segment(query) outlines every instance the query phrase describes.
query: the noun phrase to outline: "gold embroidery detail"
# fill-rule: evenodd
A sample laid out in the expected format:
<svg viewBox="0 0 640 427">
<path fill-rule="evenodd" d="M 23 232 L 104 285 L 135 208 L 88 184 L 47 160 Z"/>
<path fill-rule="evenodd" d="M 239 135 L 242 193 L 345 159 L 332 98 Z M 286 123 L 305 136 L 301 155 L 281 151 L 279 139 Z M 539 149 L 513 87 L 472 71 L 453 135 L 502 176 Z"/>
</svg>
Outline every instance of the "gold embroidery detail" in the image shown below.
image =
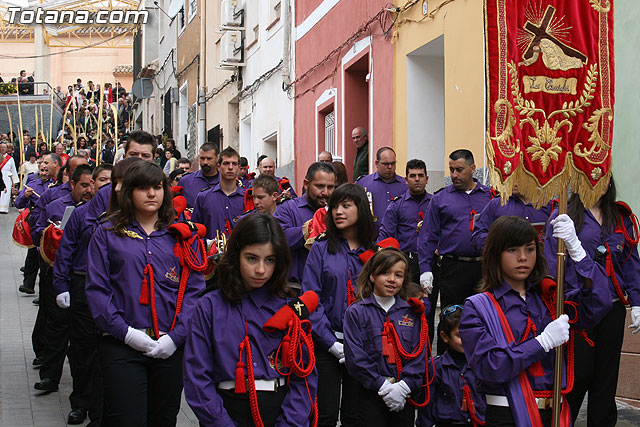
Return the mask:
<svg viewBox="0 0 640 427">
<path fill-rule="evenodd" d="M 125 228 L 124 232 L 128 237 L 136 239 L 140 239 L 143 240 L 143 236 L 142 238 L 140 235 L 133 231 L 127 230 Z"/>
<path fill-rule="evenodd" d="M 505 174 L 508 175 L 511 173 L 512 169 L 512 165 L 510 161 L 507 161 L 505 164 L 503 169 Z"/>
<path fill-rule="evenodd" d="M 515 124 L 516 120 L 514 116 L 513 107 L 509 101 L 505 99 L 498 99 L 493 107 L 496 113 L 500 114 L 500 111 L 504 106 L 507 110 L 507 118 L 506 125 L 501 134 L 495 137 L 491 137 L 491 140 L 495 141 L 499 149 L 504 156 L 510 158 L 520 152 L 520 145 L 518 140 L 516 145 L 512 141 L 513 136 L 514 138 L 513 128 Z M 497 121 L 496 123 L 496 134 L 497 132 Z"/>
<path fill-rule="evenodd" d="M 600 167 L 597 167 L 592 170 L 591 175 L 592 179 L 597 180 L 595 181 L 599 180 L 602 175 L 602 171 Z"/>
<path fill-rule="evenodd" d="M 592 133 L 588 140 L 592 145 L 589 150 L 581 148 L 582 142 L 577 143 L 574 149 L 574 154 L 579 157 L 586 158 L 591 164 L 602 164 L 608 156 L 611 146 L 604 141 L 599 131 L 600 127 L 600 121 L 603 116 L 608 115 L 607 118 L 610 122 L 613 118 L 612 116 L 613 112 L 610 108 L 602 108 L 593 112 L 592 116 L 588 119 L 588 123 L 583 123 L 583 128 Z"/>
<path fill-rule="evenodd" d="M 523 78 L 524 90 L 525 94 L 530 93 L 543 92 L 549 94 L 567 94 L 576 95 L 577 83 L 577 78 L 553 78 L 545 76 L 526 76 Z"/>
<path fill-rule="evenodd" d="M 570 121 L 566 119 L 555 122 L 553 128 L 549 125 L 549 122 L 545 119 L 544 124 L 541 128 L 538 121 L 529 117 L 523 121 L 528 122 L 534 129 L 536 136 L 528 136 L 529 140 L 533 145 L 525 150 L 532 155 L 531 161 L 541 160 L 542 172 L 546 172 L 552 158 L 557 161 L 562 150 L 560 146 L 561 138 L 556 136 L 559 129 L 566 125 L 569 125 L 569 131 L 571 131 L 572 125 Z M 551 145 L 546 149 L 541 145 Z"/>
<path fill-rule="evenodd" d="M 166 273 L 165 276 L 168 279 L 176 283 L 179 283 L 179 278 L 175 271 L 176 267 L 175 266 L 171 268 L 171 271 Z"/>
<path fill-rule="evenodd" d="M 589 0 L 593 9 L 600 13 L 605 13 L 609 12 L 611 8 L 611 4 L 609 0 Z"/>
</svg>

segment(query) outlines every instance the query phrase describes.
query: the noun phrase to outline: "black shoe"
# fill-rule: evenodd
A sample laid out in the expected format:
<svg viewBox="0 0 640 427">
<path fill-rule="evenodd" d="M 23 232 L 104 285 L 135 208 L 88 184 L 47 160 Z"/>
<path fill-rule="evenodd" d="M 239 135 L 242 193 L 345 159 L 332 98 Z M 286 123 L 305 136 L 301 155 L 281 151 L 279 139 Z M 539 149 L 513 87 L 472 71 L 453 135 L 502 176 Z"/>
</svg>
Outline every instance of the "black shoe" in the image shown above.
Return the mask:
<svg viewBox="0 0 640 427">
<path fill-rule="evenodd" d="M 20 270 L 23 274 L 25 269 L 23 265 L 21 268 L 20 266 Z"/>
<path fill-rule="evenodd" d="M 34 368 L 39 368 L 43 365 L 44 361 L 45 360 L 41 357 L 37 357 L 33 360 L 32 364 Z"/>
<path fill-rule="evenodd" d="M 82 424 L 85 420 L 87 416 L 87 409 L 83 408 L 76 408 L 78 409 L 73 409 L 68 415 L 67 423 L 73 425 L 78 424 Z"/>
<path fill-rule="evenodd" d="M 37 297 L 33 299 L 32 302 L 33 305 L 39 305 L 39 297 Z"/>
<path fill-rule="evenodd" d="M 53 381 L 53 380 L 49 378 L 45 378 L 39 382 L 35 383 L 34 388 L 37 390 L 47 392 L 53 392 L 58 390 L 58 384 Z"/>
<path fill-rule="evenodd" d="M 19 287 L 19 291 L 23 293 L 30 294 L 34 294 L 35 292 L 35 290 L 24 285 L 22 285 Z"/>
</svg>

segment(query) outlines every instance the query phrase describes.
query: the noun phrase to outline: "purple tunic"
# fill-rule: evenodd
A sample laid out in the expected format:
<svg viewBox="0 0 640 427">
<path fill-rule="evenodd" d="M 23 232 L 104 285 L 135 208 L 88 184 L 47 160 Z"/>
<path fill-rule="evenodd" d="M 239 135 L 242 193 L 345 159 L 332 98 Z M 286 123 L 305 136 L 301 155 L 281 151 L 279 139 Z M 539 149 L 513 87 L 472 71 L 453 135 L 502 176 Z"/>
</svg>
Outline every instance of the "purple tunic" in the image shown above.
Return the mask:
<svg viewBox="0 0 640 427">
<path fill-rule="evenodd" d="M 37 202 L 40 197 L 33 195 L 29 198 L 25 198 L 24 194 L 27 188 L 23 188 L 19 193 L 14 202 L 17 209 L 22 209 L 29 207 L 29 208 L 33 208 Z M 27 180 L 26 185 L 30 187 L 37 193 L 42 196 L 47 189 L 51 181 L 49 180 L 44 181 L 34 175 L 29 175 L 30 179 Z"/>
<path fill-rule="evenodd" d="M 303 227 L 304 223 L 312 219 L 315 211 L 308 202 L 306 194 L 301 197 L 287 201 L 277 206 L 274 216 L 279 222 L 282 228 L 291 251 L 292 261 L 292 265 L 289 279 L 297 282 L 302 283 L 303 273 L 309 251 L 304 247 L 305 241 L 303 233 Z"/>
<path fill-rule="evenodd" d="M 179 261 L 173 251 L 177 239 L 169 233 L 167 228 L 155 231 L 148 235 L 136 221 L 126 228 L 131 236 L 118 236 L 110 229 L 111 223 L 107 222 L 97 228 L 89 244 L 86 289 L 87 299 L 93 316 L 98 328 L 123 342 L 129 326 L 140 329 L 153 327 L 150 305 L 143 305 L 139 301 L 143 279 L 144 269 L 149 259 L 154 271 L 156 308 L 157 309 L 159 330 L 165 332 L 169 331 L 176 309 L 176 302 L 181 272 Z M 186 338 L 188 323 L 199 293 L 204 289 L 204 280 L 201 273 L 191 272 L 187 284 L 181 311 L 177 318 L 175 328 L 168 333 L 176 346 L 182 345 Z"/>
<path fill-rule="evenodd" d="M 218 185 L 220 180 L 220 173 L 218 173 L 212 177 L 205 177 L 201 169 L 187 174 L 182 177 L 179 182 L 178 185 L 184 188 L 183 195 L 187 201 L 187 206 L 191 208 L 195 206 L 195 201 L 198 194 L 204 190 Z"/>
<path fill-rule="evenodd" d="M 70 192 L 49 202 L 40 213 L 38 220 L 32 232 L 32 237 L 37 236 L 38 238 L 37 244 L 39 245 L 43 232 L 49 225 L 51 221 L 56 222 L 61 221 L 67 206 L 73 206 L 77 205 Z"/>
<path fill-rule="evenodd" d="M 430 201 L 423 225 L 418 237 L 418 255 L 421 273 L 431 271 L 436 248 L 440 255 L 449 255 L 471 257 L 478 257 L 481 253 L 472 247 L 471 242 L 472 231 L 470 229 L 472 212 L 480 213 L 491 199 L 490 188 L 475 181 L 477 186 L 468 194 L 464 191 L 456 189 L 452 184 L 435 193 Z"/>
<path fill-rule="evenodd" d="M 31 211 L 29 221 L 32 226 L 31 232 L 32 240 L 36 246 L 39 246 L 41 238 L 41 233 L 48 224 L 45 209 L 49 203 L 66 195 L 71 193 L 71 188 L 69 182 L 66 183 L 49 187 L 41 196 Z"/>
<path fill-rule="evenodd" d="M 501 199 L 497 197 L 490 201 L 479 215 L 475 221 L 472 239 L 472 247 L 481 253 L 490 227 L 496 219 L 502 216 L 517 216 L 525 219 L 532 224 L 541 223 L 546 223 L 551 212 L 552 201 L 540 209 L 536 209 L 531 203 L 525 204 L 522 200 L 512 195 L 508 200 L 506 206 L 501 206 Z"/>
<path fill-rule="evenodd" d="M 238 346 L 245 337 L 245 324 L 250 338 L 255 379 L 274 379 L 281 376 L 274 367 L 276 351 L 284 336 L 283 332 L 266 333 L 263 329 L 263 324 L 287 303 L 286 299 L 271 296 L 266 285 L 244 295 L 239 304 L 234 304 L 225 299 L 218 290 L 207 293 L 198 302 L 192 317 L 184 354 L 184 388 L 186 400 L 203 426 L 233 426 L 234 422 L 224 407 L 222 399 L 216 391 L 216 385 L 221 382 L 235 380 L 235 371 L 239 356 Z M 292 374 L 276 426 L 308 426 L 311 403 L 304 379 Z M 307 378 L 312 398 L 316 396 L 317 382 L 317 370 L 314 370 Z"/>
<path fill-rule="evenodd" d="M 510 325 L 516 342 L 503 345 L 503 336 L 495 337 L 485 323 L 486 313 L 477 299 L 486 297 L 482 295 L 474 295 L 466 300 L 459 329 L 465 352 L 469 363 L 481 384 L 480 392 L 497 395 L 507 395 L 507 383 L 517 377 L 519 373 L 527 369 L 536 361 L 540 361 L 545 375 L 535 377 L 526 372 L 533 390 L 553 390 L 554 350 L 546 353 L 532 333 L 521 343 L 522 336 L 527 326 L 527 317 L 531 318 L 539 335 L 543 332 L 545 327 L 551 322 L 551 318 L 537 288 L 528 283 L 525 300 L 509 284 L 504 283 L 491 291 L 502 309 Z M 592 288 L 567 290 L 564 298 L 578 303 L 578 322 L 571 327 L 579 330 L 591 327 L 610 309 L 611 303 L 606 286 L 606 278 L 600 267 L 587 257 L 572 267 L 577 275 L 592 282 Z M 568 314 L 573 318 L 573 309 L 568 309 Z M 566 379 L 563 373 L 563 384 Z"/>
<path fill-rule="evenodd" d="M 85 219 L 85 227 L 83 233 L 85 233 L 89 239 L 97 227 L 99 222 L 99 218 L 108 210 L 112 186 L 112 184 L 108 183 L 101 187 L 93 198 L 89 201 Z"/>
<path fill-rule="evenodd" d="M 355 183 L 363 187 L 366 191 L 371 193 L 373 208 L 373 213 L 379 220 L 375 222 L 376 232 L 380 228 L 380 224 L 388 206 L 395 197 L 400 196 L 409 189 L 404 178 L 396 174 L 389 183 L 385 182 L 379 175 L 377 171 L 375 173 L 358 178 Z"/>
<path fill-rule="evenodd" d="M 377 391 L 388 377 L 396 378 L 396 365 L 390 365 L 387 361 L 387 357 L 382 355 L 382 334 L 387 318 L 393 323 L 404 349 L 411 352 L 418 347 L 420 340 L 420 317 L 409 305 L 406 301 L 396 296 L 395 302 L 387 313 L 383 310 L 372 295 L 351 305 L 346 311 L 344 319 L 344 341 L 345 363 L 350 374 L 368 390 Z M 403 368 L 399 380 L 403 380 L 412 391 L 417 391 L 424 383 L 426 356 L 427 351 L 426 344 L 421 354 L 413 360 L 403 360 Z"/>
<path fill-rule="evenodd" d="M 313 326 L 313 333 L 323 349 L 328 350 L 337 340 L 334 331 L 343 332 L 343 321 L 348 302 L 347 293 L 347 283 L 350 278 L 355 293 L 356 283 L 363 266 L 359 256 L 365 249 L 361 247 L 355 250 L 350 250 L 347 241 L 341 238 L 337 253 L 331 254 L 328 250 L 328 240 L 316 240 L 309 253 L 302 279 L 302 293 L 312 289 L 319 297 L 319 306 L 310 316 Z"/>
<path fill-rule="evenodd" d="M 390 203 L 382 219 L 378 239 L 380 240 L 390 237 L 395 238 L 400 244 L 400 250 L 407 252 L 417 252 L 417 240 L 418 236 L 417 225 L 423 219 L 427 212 L 427 208 L 432 196 L 431 194 L 425 193 L 423 199 L 419 202 L 408 190 L 401 196 L 400 196 Z"/>
<path fill-rule="evenodd" d="M 56 295 L 65 292 L 69 291 L 72 273 L 77 272 L 86 273 L 87 265 L 87 252 L 89 241 L 83 233 L 85 222 L 85 217 L 89 204 L 84 202 L 74 210 L 67 223 L 55 259 L 53 269 L 53 285 Z"/>
<path fill-rule="evenodd" d="M 430 387 L 430 401 L 426 407 L 418 408 L 418 414 L 416 422 L 416 427 L 431 427 L 440 423 L 451 423 L 460 424 L 471 423 L 471 419 L 468 411 L 462 411 L 463 391 L 463 385 L 468 385 L 471 391 L 471 395 L 476 410 L 476 414 L 480 420 L 484 420 L 484 416 L 486 404 L 484 395 L 477 392 L 476 376 L 467 362 L 460 368 L 448 350 L 446 352 L 434 359 L 435 374 Z"/>
<path fill-rule="evenodd" d="M 221 233 L 225 232 L 225 225 L 228 224 L 231 231 L 244 211 L 244 189 L 238 186 L 234 192 L 228 195 L 223 192 L 219 184 L 215 186 L 198 194 L 195 201 L 194 209 L 191 221 L 205 225 L 207 229 L 207 239 L 215 239 L 217 230 Z"/>
<path fill-rule="evenodd" d="M 625 244 L 623 233 L 617 233 L 612 230 L 605 232 L 589 210 L 584 210 L 584 225 L 578 233 L 578 237 L 589 257 L 597 259 L 598 252 L 597 248 L 607 242 L 612 253 L 612 259 L 616 277 L 621 288 L 628 298 L 631 306 L 640 306 L 640 260 L 638 253 L 637 246 L 630 247 Z M 557 239 L 553 238 L 552 230 L 548 229 L 545 238 L 545 255 L 549 264 L 550 271 L 555 274 L 557 262 L 556 256 L 557 248 Z M 567 288 L 574 288 L 580 284 L 572 269 L 567 268 L 565 280 Z M 624 215 L 624 222 L 629 236 L 633 236 L 633 225 L 628 215 Z M 607 283 L 611 300 L 618 299 L 612 280 L 608 278 Z M 556 218 L 558 213 L 556 209 L 550 219 Z M 568 256 L 568 266 L 574 263 Z M 601 258 L 601 264 L 604 268 L 604 258 Z"/>
</svg>

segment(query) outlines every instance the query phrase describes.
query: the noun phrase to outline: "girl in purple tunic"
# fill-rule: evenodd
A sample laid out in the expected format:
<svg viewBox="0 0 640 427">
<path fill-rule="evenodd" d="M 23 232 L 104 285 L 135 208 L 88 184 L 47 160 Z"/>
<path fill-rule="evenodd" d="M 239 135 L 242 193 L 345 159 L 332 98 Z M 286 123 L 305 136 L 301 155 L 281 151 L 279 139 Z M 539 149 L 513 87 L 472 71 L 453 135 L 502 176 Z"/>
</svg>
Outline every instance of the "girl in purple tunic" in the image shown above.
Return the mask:
<svg viewBox="0 0 640 427">
<path fill-rule="evenodd" d="M 577 234 L 586 252 L 604 268 L 609 279 L 607 284 L 612 302 L 612 307 L 598 324 L 586 332 L 595 345 L 590 346 L 583 340 L 576 341 L 576 352 L 575 363 L 576 378 L 574 389 L 567 397 L 571 406 L 573 420 L 577 418 L 584 396 L 588 391 L 588 426 L 614 426 L 617 421 L 617 407 L 615 399 L 623 340 L 627 304 L 631 306 L 631 328 L 640 329 L 640 260 L 637 249 L 638 237 L 638 223 L 630 208 L 622 202 L 616 202 L 616 190 L 613 177 L 609 185 L 599 201 L 592 207 L 587 210 L 576 193 L 569 201 L 569 215 L 576 224 Z M 552 271 L 555 267 L 555 254 L 558 243 L 548 235 L 545 244 L 545 249 Z M 575 277 L 567 274 L 565 281 L 567 287 L 575 287 Z"/>
<path fill-rule="evenodd" d="M 184 380 L 186 399 L 203 427 L 228 426 L 311 426 L 317 383 L 317 372 L 310 362 L 308 348 L 303 345 L 302 353 L 298 353 L 305 372 L 293 368 L 284 359 L 285 347 L 281 345 L 285 336 L 283 330 L 267 331 L 265 324 L 285 307 L 305 310 L 304 296 L 297 300 L 286 282 L 290 264 L 290 251 L 281 228 L 270 214 L 254 213 L 239 221 L 228 240 L 226 252 L 216 267 L 214 280 L 218 286 L 216 290 L 209 289 L 200 299 L 194 313 L 185 349 Z M 297 344 L 289 340 L 291 348 Z"/>
<path fill-rule="evenodd" d="M 340 412 L 341 425 L 347 427 L 358 425 L 356 401 L 357 383 L 344 367 L 343 328 L 344 314 L 348 306 L 355 302 L 356 282 L 362 267 L 361 254 L 375 245 L 375 230 L 371 211 L 364 188 L 354 184 L 343 184 L 334 191 L 329 199 L 326 220 L 327 228 L 326 232 L 318 236 L 309 253 L 303 274 L 302 291 L 312 290 L 318 294 L 320 301 L 317 310 L 309 316 L 312 321 L 316 360 L 319 376 L 318 392 L 319 426 L 335 426 Z"/>
<path fill-rule="evenodd" d="M 483 282 L 479 293 L 466 300 L 459 329 L 465 354 L 478 380 L 480 392 L 485 393 L 487 406 L 485 416 L 487 426 L 549 426 L 551 421 L 551 399 L 553 387 L 554 348 L 567 342 L 570 337 L 570 323 L 567 314 L 555 318 L 554 281 L 545 278 L 547 267 L 535 229 L 525 220 L 518 217 L 504 216 L 496 220 L 490 228 L 483 252 Z M 611 306 L 603 269 L 588 257 L 577 238 L 573 223 L 567 215 L 562 215 L 550 222 L 554 237 L 563 239 L 573 263 L 568 266 L 579 280 L 577 287 L 565 293 L 566 300 L 576 303 L 566 310 L 576 321 L 572 327 L 580 329 L 593 325 L 602 315 L 602 306 Z M 565 369 L 563 376 L 563 390 L 571 389 L 573 381 L 573 371 Z M 571 421 L 568 406 L 563 398 L 561 426 L 569 426 Z M 572 346 L 569 345 L 565 355 L 572 358 Z"/>
<path fill-rule="evenodd" d="M 181 261 L 174 252 L 177 241 L 169 229 L 175 215 L 171 202 L 171 196 L 166 177 L 157 165 L 142 161 L 132 163 L 122 181 L 116 210 L 110 210 L 107 222 L 97 228 L 89 244 L 86 289 L 87 300 L 96 324 L 103 334 L 99 350 L 99 360 L 103 381 L 103 393 L 104 403 L 102 425 L 107 427 L 142 426 L 175 426 L 182 392 L 182 354 L 189 319 L 198 294 L 204 287 L 204 280 L 201 274 L 192 270 L 187 277 L 182 274 Z"/>
<path fill-rule="evenodd" d="M 389 426 L 410 427 L 414 425 L 415 409 L 409 401 L 411 393 L 420 391 L 425 383 L 426 362 L 429 347 L 427 335 L 424 303 L 415 297 L 407 301 L 407 290 L 410 278 L 407 260 L 402 252 L 393 248 L 379 250 L 365 265 L 358 280 L 357 301 L 347 309 L 344 322 L 346 368 L 358 382 L 357 393 L 357 412 L 360 426 Z"/>
</svg>

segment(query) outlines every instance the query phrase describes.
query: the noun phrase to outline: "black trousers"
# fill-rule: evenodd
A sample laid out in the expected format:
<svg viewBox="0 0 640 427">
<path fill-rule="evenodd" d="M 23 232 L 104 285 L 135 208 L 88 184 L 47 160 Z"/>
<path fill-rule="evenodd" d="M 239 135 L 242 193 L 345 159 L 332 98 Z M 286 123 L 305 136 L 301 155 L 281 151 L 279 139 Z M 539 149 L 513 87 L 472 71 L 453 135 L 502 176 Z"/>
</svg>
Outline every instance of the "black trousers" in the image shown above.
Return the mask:
<svg viewBox="0 0 640 427">
<path fill-rule="evenodd" d="M 415 418 L 415 408 L 407 402 L 402 410 L 398 412 L 391 412 L 382 399 L 376 391 L 371 391 L 358 384 L 358 415 L 361 427 L 413 427 Z"/>
<path fill-rule="evenodd" d="M 503 407 L 488 405 L 487 404 L 485 416 L 485 427 L 515 427 L 516 425 L 509 407 Z M 543 426 L 546 427 L 550 427 L 552 423 L 552 409 L 547 409 L 545 410 L 541 409 L 539 410 Z"/>
<path fill-rule="evenodd" d="M 85 282 L 86 276 L 74 273 L 71 280 L 70 291 L 70 312 L 71 318 L 69 336 L 69 354 L 70 368 L 73 381 L 73 389 L 69 398 L 72 409 L 83 408 L 88 409 L 90 420 L 99 419 L 102 405 L 101 380 L 97 354 L 100 336 L 89 309 L 85 292 Z"/>
<path fill-rule="evenodd" d="M 455 304 L 463 305 L 466 298 L 474 294 L 474 290 L 480 282 L 482 277 L 481 262 L 479 261 L 473 262 L 461 261 L 443 256 L 434 275 L 434 281 L 436 282 L 440 292 L 440 300 L 442 309 L 450 305 Z M 446 351 L 446 345 L 438 336 L 437 354 L 440 355 Z"/>
<path fill-rule="evenodd" d="M 27 250 L 27 254 L 25 259 L 23 281 L 23 286 L 29 289 L 34 289 L 37 275 L 40 267 L 40 257 L 37 248 L 34 247 Z"/>
<path fill-rule="evenodd" d="M 45 288 L 44 295 L 41 291 L 40 308 L 45 308 L 46 320 L 44 340 L 45 346 L 44 360 L 39 372 L 41 380 L 48 378 L 58 384 L 62 374 L 65 359 L 67 355 L 69 344 L 69 336 L 71 325 L 71 313 L 69 309 L 63 309 L 58 306 L 56 302 L 56 298 L 57 294 L 53 287 L 52 280 L 49 280 Z"/>
<path fill-rule="evenodd" d="M 359 426 L 357 412 L 357 396 L 358 384 L 356 380 L 348 374 L 345 366 L 339 363 L 337 359 L 327 351 L 323 350 L 318 343 L 314 339 L 316 361 L 316 365 L 318 372 L 318 389 L 317 394 L 319 419 L 318 420 L 318 427 L 332 427 L 336 426 L 340 414 L 341 427 Z"/>
<path fill-rule="evenodd" d="M 405 256 L 407 257 L 410 276 L 412 282 L 419 283 L 420 271 L 418 259 L 418 256 L 416 252 L 404 252 Z"/>
<path fill-rule="evenodd" d="M 626 309 L 622 302 L 618 301 L 613 303 L 613 307 L 601 321 L 594 328 L 587 331 L 589 338 L 595 343 L 594 347 L 590 347 L 580 336 L 575 339 L 575 380 L 573 390 L 567 397 L 572 413 L 572 418 L 575 422 L 586 392 L 588 391 L 588 403 L 587 426 L 600 427 L 614 426 L 617 421 L 617 409 L 615 399 L 625 324 Z"/>
<path fill-rule="evenodd" d="M 184 346 L 179 347 L 173 355 L 166 359 L 157 359 L 148 357 L 110 336 L 103 336 L 100 341 L 99 358 L 103 381 L 103 410 L 101 427 L 175 427 L 180 406 L 183 386 L 182 377 L 182 365 Z"/>
<path fill-rule="evenodd" d="M 236 394 L 234 390 L 217 390 L 217 393 L 222 397 L 224 406 L 232 420 L 236 422 L 238 427 L 255 427 L 251 411 L 248 393 Z M 261 418 L 265 427 L 275 426 L 276 422 L 282 411 L 281 409 L 282 403 L 286 395 L 286 386 L 284 387 L 279 387 L 277 391 L 270 392 L 268 391 L 257 391 L 258 406 Z"/>
<path fill-rule="evenodd" d="M 47 350 L 46 347 L 47 344 L 45 340 L 46 335 L 47 313 L 48 309 L 47 304 L 47 294 L 52 292 L 52 267 L 50 266 L 40 258 L 39 260 L 40 270 L 40 274 L 39 289 L 38 293 L 40 302 L 38 307 L 38 311 L 32 334 L 32 345 L 35 355 L 39 358 L 45 358 Z"/>
</svg>

